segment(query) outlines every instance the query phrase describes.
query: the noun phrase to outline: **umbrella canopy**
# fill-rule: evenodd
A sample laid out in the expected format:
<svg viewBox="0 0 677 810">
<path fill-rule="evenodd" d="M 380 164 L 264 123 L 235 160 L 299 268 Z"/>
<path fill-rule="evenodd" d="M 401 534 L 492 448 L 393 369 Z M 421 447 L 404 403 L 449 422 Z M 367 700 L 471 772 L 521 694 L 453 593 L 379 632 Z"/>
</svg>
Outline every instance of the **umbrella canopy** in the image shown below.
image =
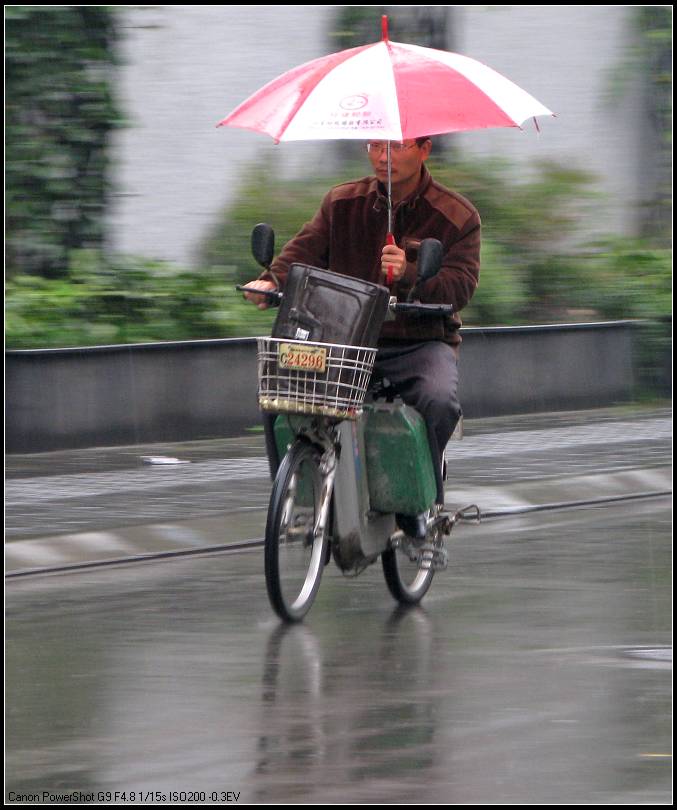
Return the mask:
<svg viewBox="0 0 677 810">
<path fill-rule="evenodd" d="M 263 87 L 240 105 L 217 125 L 238 127 L 268 134 L 277 141 L 335 139 L 366 139 L 399 141 L 429 135 L 497 127 L 518 127 L 528 118 L 554 114 L 514 83 L 480 62 L 459 54 L 389 41 L 385 18 L 382 40 L 375 44 L 353 48 L 308 62 L 283 74 Z"/>
</svg>

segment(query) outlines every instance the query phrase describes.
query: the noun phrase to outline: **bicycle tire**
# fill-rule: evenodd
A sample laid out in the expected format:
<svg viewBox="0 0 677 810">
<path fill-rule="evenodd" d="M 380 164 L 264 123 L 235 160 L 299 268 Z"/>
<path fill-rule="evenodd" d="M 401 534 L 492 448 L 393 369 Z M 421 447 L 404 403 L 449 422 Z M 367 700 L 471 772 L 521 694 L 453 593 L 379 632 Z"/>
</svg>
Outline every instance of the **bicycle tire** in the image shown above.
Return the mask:
<svg viewBox="0 0 677 810">
<path fill-rule="evenodd" d="M 320 505 L 322 478 L 319 467 L 320 455 L 318 450 L 305 440 L 297 440 L 288 451 L 279 467 L 272 489 L 266 526 L 264 551 L 266 587 L 271 606 L 280 618 L 287 622 L 301 621 L 312 605 L 318 590 L 327 555 L 328 535 L 326 526 L 320 537 L 313 536 Z"/>
<path fill-rule="evenodd" d="M 391 594 L 401 605 L 414 605 L 419 603 L 430 588 L 435 571 L 433 569 L 421 570 L 414 564 L 410 563 L 408 558 L 402 551 L 395 549 L 388 549 L 382 553 L 381 558 L 383 571 L 387 586 Z M 412 568 L 411 572 L 407 571 L 407 567 Z"/>
</svg>

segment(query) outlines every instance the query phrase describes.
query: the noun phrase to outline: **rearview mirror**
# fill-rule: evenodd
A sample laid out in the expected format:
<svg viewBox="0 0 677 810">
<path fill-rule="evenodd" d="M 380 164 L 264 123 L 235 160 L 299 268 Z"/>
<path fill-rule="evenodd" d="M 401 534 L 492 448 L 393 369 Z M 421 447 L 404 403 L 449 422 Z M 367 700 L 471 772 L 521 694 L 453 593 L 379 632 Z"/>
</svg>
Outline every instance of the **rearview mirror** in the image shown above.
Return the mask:
<svg viewBox="0 0 677 810">
<path fill-rule="evenodd" d="M 274 252 L 275 235 L 273 229 L 270 225 L 263 223 L 259 223 L 254 227 L 251 237 L 251 247 L 253 255 L 258 264 L 268 269 L 273 258 Z"/>
<path fill-rule="evenodd" d="M 418 276 L 417 283 L 421 283 L 435 276 L 439 271 L 441 267 L 443 255 L 443 247 L 439 240 L 432 238 L 427 238 L 422 241 L 418 249 L 417 268 Z"/>
</svg>

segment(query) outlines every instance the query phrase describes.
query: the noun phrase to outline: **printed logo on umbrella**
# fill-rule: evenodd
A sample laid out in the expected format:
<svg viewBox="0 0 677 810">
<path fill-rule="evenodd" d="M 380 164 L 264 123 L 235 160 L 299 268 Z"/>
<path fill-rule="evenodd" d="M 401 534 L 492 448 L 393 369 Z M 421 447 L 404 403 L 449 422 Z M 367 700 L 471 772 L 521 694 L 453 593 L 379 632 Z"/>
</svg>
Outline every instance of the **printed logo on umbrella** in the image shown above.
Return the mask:
<svg viewBox="0 0 677 810">
<path fill-rule="evenodd" d="M 364 94 L 357 94 L 344 97 L 340 102 L 339 105 L 342 109 L 351 111 L 360 109 L 364 107 L 368 104 L 368 97 Z"/>
</svg>

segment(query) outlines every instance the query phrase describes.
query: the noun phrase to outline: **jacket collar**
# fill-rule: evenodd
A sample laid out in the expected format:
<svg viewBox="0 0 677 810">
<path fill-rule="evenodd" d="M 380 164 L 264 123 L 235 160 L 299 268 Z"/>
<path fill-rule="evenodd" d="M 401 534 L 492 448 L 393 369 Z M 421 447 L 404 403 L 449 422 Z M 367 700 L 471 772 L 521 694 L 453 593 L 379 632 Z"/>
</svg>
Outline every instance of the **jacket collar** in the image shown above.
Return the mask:
<svg viewBox="0 0 677 810">
<path fill-rule="evenodd" d="M 423 196 L 428 189 L 432 181 L 432 177 L 424 163 L 421 170 L 421 176 L 420 181 L 416 189 L 407 197 L 392 207 L 394 211 L 402 207 L 411 210 L 415 207 L 420 197 Z M 376 199 L 373 208 L 376 212 L 387 208 L 387 191 L 386 186 L 375 177 L 373 179 L 373 188 L 376 195 Z"/>
</svg>

